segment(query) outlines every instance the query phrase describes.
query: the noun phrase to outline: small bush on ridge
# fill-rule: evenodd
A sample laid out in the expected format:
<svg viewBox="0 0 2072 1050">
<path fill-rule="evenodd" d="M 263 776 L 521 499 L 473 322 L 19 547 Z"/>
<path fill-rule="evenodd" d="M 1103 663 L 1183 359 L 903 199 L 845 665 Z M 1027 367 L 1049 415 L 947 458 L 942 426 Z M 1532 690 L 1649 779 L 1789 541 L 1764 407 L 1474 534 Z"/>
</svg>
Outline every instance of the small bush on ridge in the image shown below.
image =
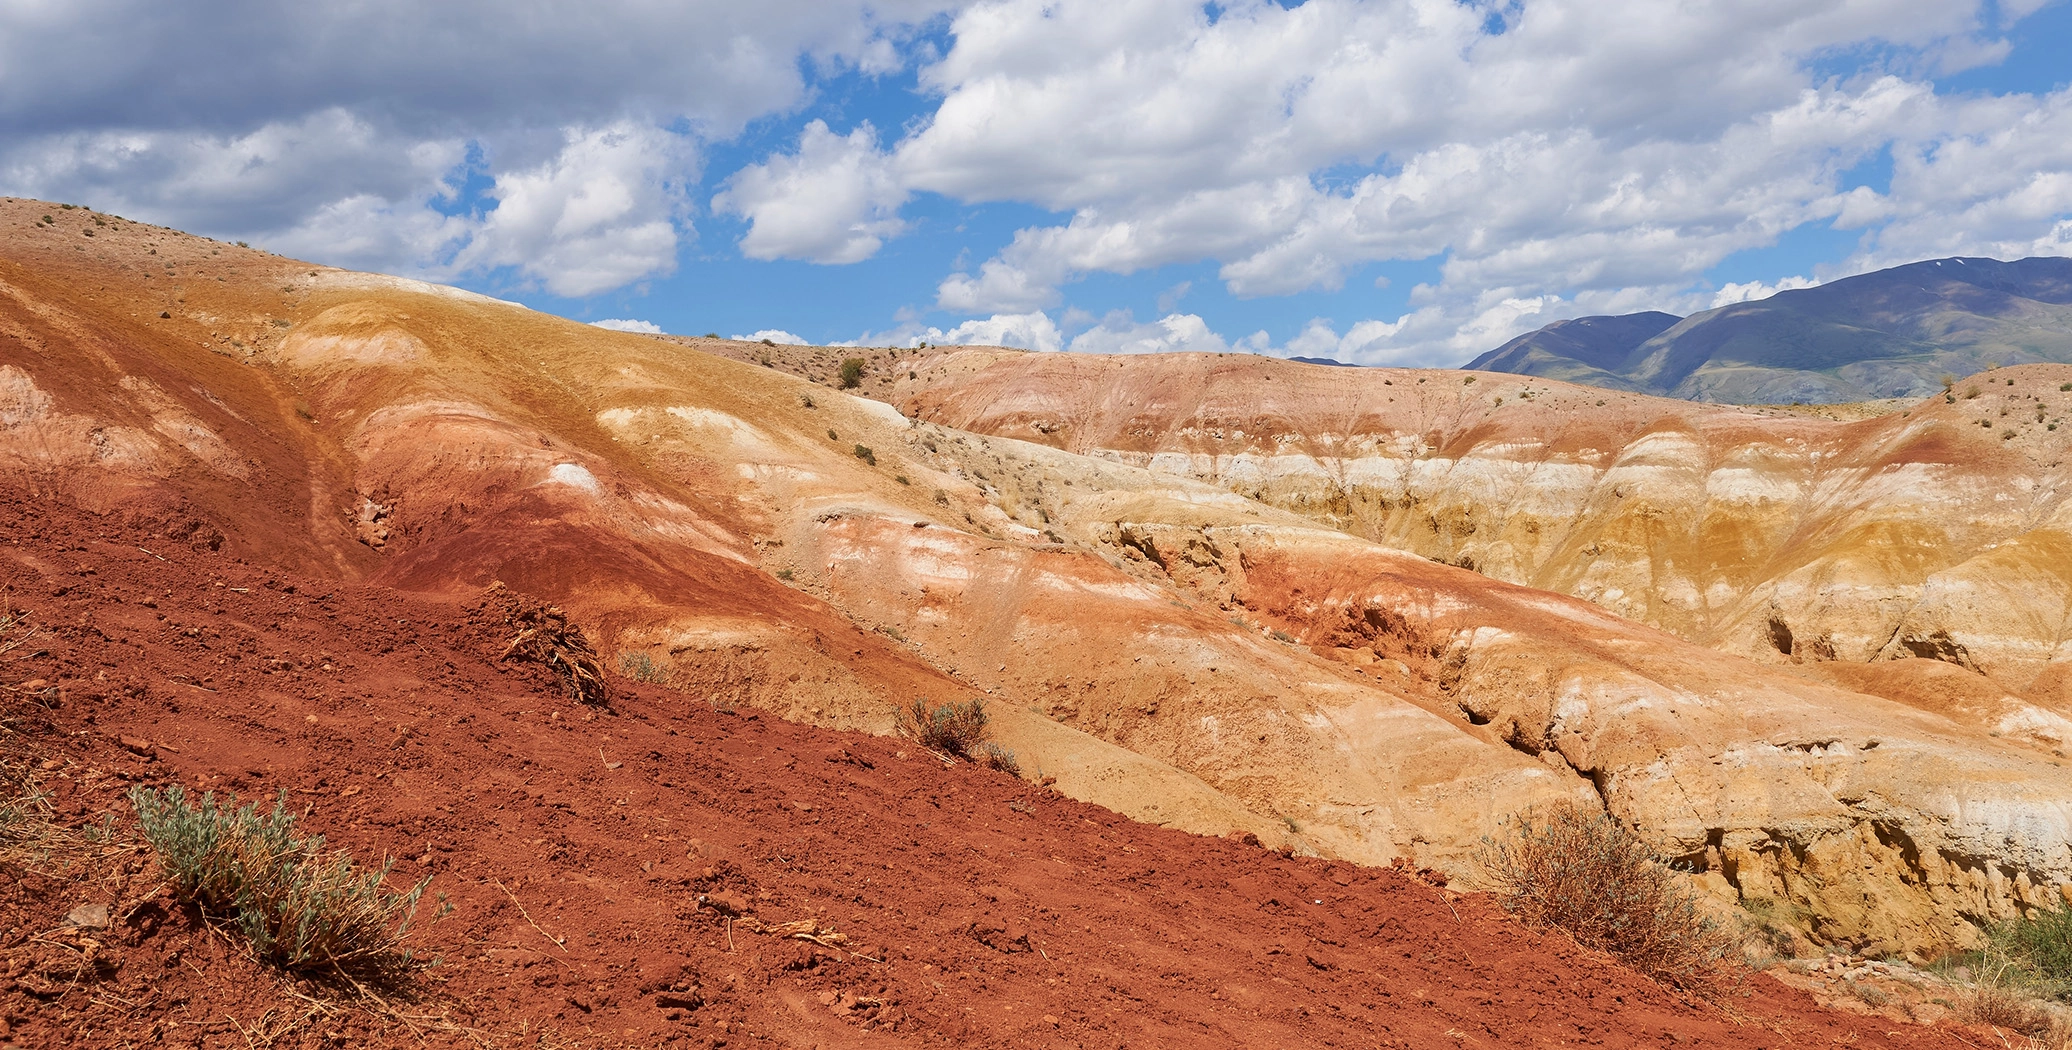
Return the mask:
<svg viewBox="0 0 2072 1050">
<path fill-rule="evenodd" d="M 1607 951 L 1658 982 L 1709 998 L 1724 992 L 1736 974 L 1730 956 L 1736 941 L 1731 931 L 1700 914 L 1693 896 L 1645 843 L 1605 812 L 1565 802 L 1538 816 L 1530 812 L 1511 821 L 1503 837 L 1485 839 L 1477 858 L 1502 907 L 1532 926 L 1564 930 L 1585 947 Z"/>
<path fill-rule="evenodd" d="M 984 710 L 983 701 L 975 698 L 966 702 L 931 706 L 924 698 L 916 698 L 909 706 L 897 711 L 895 728 L 899 734 L 928 748 L 963 756 L 987 735 L 989 719 Z"/>
<path fill-rule="evenodd" d="M 270 814 L 262 814 L 253 806 L 217 805 L 212 793 L 203 795 L 198 806 L 189 802 L 182 787 L 172 786 L 162 792 L 138 786 L 129 793 L 145 838 L 150 842 L 175 893 L 243 934 L 259 959 L 290 969 L 332 969 L 395 972 L 408 965 L 411 956 L 399 947 L 430 876 L 400 895 L 381 889 L 390 865 L 375 869 L 358 867 L 344 851 L 325 852 L 322 836 L 303 837 L 294 831 L 295 816 L 278 799 Z"/>
<path fill-rule="evenodd" d="M 908 706 L 895 713 L 895 729 L 898 734 L 931 749 L 959 756 L 989 768 L 1020 776 L 1020 767 L 1015 753 L 985 739 L 989 732 L 989 718 L 985 712 L 983 700 L 975 698 L 966 702 L 931 706 L 925 699 L 917 698 Z"/>
<path fill-rule="evenodd" d="M 973 761 L 992 769 L 1019 777 L 1021 769 L 1015 752 L 987 740 L 977 745 L 975 753 L 968 756 Z"/>
</svg>

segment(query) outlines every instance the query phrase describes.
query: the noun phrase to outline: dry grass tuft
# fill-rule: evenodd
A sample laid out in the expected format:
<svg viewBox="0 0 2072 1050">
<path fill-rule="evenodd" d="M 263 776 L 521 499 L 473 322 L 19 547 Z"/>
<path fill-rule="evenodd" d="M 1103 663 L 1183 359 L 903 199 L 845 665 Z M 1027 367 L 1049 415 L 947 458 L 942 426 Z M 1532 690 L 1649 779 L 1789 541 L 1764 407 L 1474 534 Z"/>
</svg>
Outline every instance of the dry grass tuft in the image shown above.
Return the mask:
<svg viewBox="0 0 2072 1050">
<path fill-rule="evenodd" d="M 1604 812 L 1567 802 L 1539 815 L 1528 813 L 1511 821 L 1503 837 L 1486 839 L 1478 857 L 1487 880 L 1503 907 L 1532 926 L 1563 930 L 1585 947 L 1605 951 L 1659 982 L 1705 998 L 1717 998 L 1737 983 L 1742 971 L 1734 960 L 1735 934 L 1701 914 L 1692 895 L 1646 844 Z"/>
<path fill-rule="evenodd" d="M 18 690 L 0 694 L 0 861 L 25 863 L 45 852 L 53 835 L 60 831 L 51 822 L 53 811 L 49 796 L 42 788 L 36 772 L 43 755 L 29 739 L 44 727 L 42 713 L 35 705 L 24 702 Z"/>
<path fill-rule="evenodd" d="M 1958 1015 L 1969 1023 L 1989 1025 L 2033 1037 L 2048 1035 L 2053 1019 L 2049 1010 L 2021 990 L 2003 985 L 1985 983 L 1970 989 L 1958 1002 Z"/>
<path fill-rule="evenodd" d="M 1987 949 L 1968 958 L 1975 980 L 1955 1005 L 1960 1018 L 1970 1023 L 1987 1025 L 2026 1036 L 2028 1050 L 2072 1050 L 2072 1011 L 2050 1005 L 2049 999 L 2067 993 L 2067 982 L 2040 962 L 2044 960 L 2063 961 L 2050 955 L 2053 935 L 2061 935 L 2062 913 L 2048 913 L 1997 928 Z"/>
<path fill-rule="evenodd" d="M 0 861 L 32 867 L 52 859 L 55 852 L 71 852 L 66 848 L 81 845 L 78 835 L 51 822 L 54 811 L 49 796 L 40 785 L 39 769 L 49 757 L 45 740 L 57 733 L 48 716 L 59 700 L 56 687 L 31 688 L 21 683 L 0 685 Z M 25 613 L 13 607 L 9 596 L 0 592 L 0 671 L 4 671 L 4 662 L 35 638 L 38 632 Z"/>
</svg>

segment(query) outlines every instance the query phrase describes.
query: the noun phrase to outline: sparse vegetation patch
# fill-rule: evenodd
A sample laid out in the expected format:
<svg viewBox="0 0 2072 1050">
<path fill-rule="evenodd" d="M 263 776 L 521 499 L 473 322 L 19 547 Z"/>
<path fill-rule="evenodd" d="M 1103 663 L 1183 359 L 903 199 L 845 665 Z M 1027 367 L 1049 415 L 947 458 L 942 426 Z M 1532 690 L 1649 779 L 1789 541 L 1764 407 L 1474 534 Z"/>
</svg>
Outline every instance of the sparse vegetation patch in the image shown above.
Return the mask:
<svg viewBox="0 0 2072 1050">
<path fill-rule="evenodd" d="M 139 786 L 129 794 L 144 836 L 154 849 L 174 894 L 243 935 L 258 958 L 288 969 L 398 972 L 410 964 L 410 952 L 400 947 L 430 876 L 400 895 L 382 889 L 390 867 L 361 868 L 343 851 L 325 852 L 322 836 L 303 837 L 295 831 L 295 816 L 284 808 L 285 794 L 266 815 L 252 805 L 234 809 L 235 799 L 220 807 L 209 793 L 196 806 L 177 784 L 160 791 Z"/>
<path fill-rule="evenodd" d="M 2072 1003 L 2072 907 L 2034 913 L 2027 917 L 2008 921 L 1997 926 L 1991 932 L 1991 945 L 1985 961 L 1990 965 L 1996 955 L 2004 958 L 2012 968 L 2019 971 L 2020 983 L 2041 993 Z"/>
<path fill-rule="evenodd" d="M 659 664 L 646 652 L 627 652 L 621 654 L 619 662 L 620 673 L 624 676 L 638 681 L 657 684 L 666 683 L 670 677 L 668 668 Z"/>
<path fill-rule="evenodd" d="M 981 765 L 1018 776 L 1021 770 L 1015 753 L 986 739 L 989 733 L 989 717 L 985 711 L 983 699 L 974 698 L 966 702 L 932 705 L 924 698 L 917 698 L 909 705 L 895 713 L 895 731 L 901 736 L 932 750 L 962 757 Z"/>
<path fill-rule="evenodd" d="M 1504 908 L 1532 926 L 1563 930 L 1585 947 L 1606 951 L 1661 983 L 1708 998 L 1724 993 L 1738 975 L 1731 957 L 1736 942 L 1732 932 L 1701 914 L 1692 895 L 1644 842 L 1605 812 L 1567 802 L 1540 813 L 1529 812 L 1510 821 L 1503 835 L 1485 840 L 1477 856 L 1489 885 Z"/>
</svg>

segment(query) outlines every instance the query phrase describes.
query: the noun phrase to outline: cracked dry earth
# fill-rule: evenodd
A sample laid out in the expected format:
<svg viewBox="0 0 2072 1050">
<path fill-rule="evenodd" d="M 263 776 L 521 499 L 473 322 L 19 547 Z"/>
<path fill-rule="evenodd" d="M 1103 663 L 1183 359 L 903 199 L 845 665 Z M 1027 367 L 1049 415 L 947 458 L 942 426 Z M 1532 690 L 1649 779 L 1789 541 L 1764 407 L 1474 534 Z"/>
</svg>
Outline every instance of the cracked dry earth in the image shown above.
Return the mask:
<svg viewBox="0 0 2072 1050">
<path fill-rule="evenodd" d="M 131 821 L 121 797 L 129 786 L 175 784 L 262 800 L 283 792 L 305 827 L 361 858 L 396 857 L 395 885 L 429 875 L 454 908 L 409 935 L 426 968 L 379 1004 L 351 990 L 267 971 L 165 896 L 146 853 L 119 843 L 39 860 L 10 857 L 0 901 L 0 1044 L 19 1047 L 242 1046 L 1170 1046 L 1958 1046 L 1963 1033 L 1832 1012 L 1760 975 L 1722 1009 L 1682 1000 L 1607 959 L 1520 927 L 1476 895 L 1454 895 L 1403 869 L 1365 868 L 1137 824 L 1000 773 L 940 761 L 895 740 L 798 725 L 621 680 L 609 712 L 573 706 L 539 667 L 497 660 L 509 638 L 495 593 L 465 601 L 306 577 L 209 549 L 189 517 L 123 519 L 14 498 L 0 507 L 0 585 L 37 634 L 0 664 L 10 704 L 10 744 L 33 746 L 60 825 Z M 105 928 L 67 925 L 79 905 L 107 907 Z M 785 938 L 786 923 L 821 940 Z"/>
</svg>

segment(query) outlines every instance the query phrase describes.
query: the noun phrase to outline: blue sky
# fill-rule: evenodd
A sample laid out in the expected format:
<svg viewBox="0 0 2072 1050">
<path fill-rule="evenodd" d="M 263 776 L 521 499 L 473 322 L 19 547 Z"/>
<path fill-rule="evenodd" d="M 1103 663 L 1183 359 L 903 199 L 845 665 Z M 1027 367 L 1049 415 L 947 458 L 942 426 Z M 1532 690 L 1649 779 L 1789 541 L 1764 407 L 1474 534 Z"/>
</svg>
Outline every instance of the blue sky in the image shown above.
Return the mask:
<svg viewBox="0 0 2072 1050">
<path fill-rule="evenodd" d="M 1646 0 L 1324 0 L 1204 4 L 1182 0 L 691 0 L 668 8 L 625 0 L 542 8 L 520 23 L 488 0 L 307 8 L 202 0 L 174 16 L 141 0 L 88 0 L 77 5 L 0 7 L 1 192 L 78 202 L 320 261 L 442 280 L 582 320 L 632 320 L 672 332 L 891 343 L 969 341 L 1100 352 L 1225 348 L 1376 363 L 1451 365 L 1561 316 L 1652 309 L 1683 313 L 1923 257 L 2072 254 L 2072 2 L 1877 0 L 1669 5 Z M 210 72 L 167 81 L 170 66 Z"/>
</svg>

